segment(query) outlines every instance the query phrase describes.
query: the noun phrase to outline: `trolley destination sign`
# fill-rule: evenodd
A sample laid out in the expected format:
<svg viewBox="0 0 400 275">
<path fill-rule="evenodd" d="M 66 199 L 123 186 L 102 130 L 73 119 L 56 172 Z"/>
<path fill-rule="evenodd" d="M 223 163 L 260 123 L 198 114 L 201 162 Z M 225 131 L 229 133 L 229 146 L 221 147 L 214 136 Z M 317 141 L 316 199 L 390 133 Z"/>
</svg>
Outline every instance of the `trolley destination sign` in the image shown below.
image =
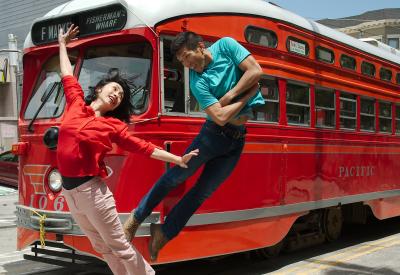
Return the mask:
<svg viewBox="0 0 400 275">
<path fill-rule="evenodd" d="M 81 37 L 103 33 L 120 30 L 125 26 L 127 19 L 127 13 L 124 7 L 118 4 L 117 4 L 97 9 L 61 17 L 48 19 L 34 23 L 31 34 L 32 36 L 32 42 L 36 45 L 47 44 L 58 40 L 58 33 L 60 29 L 64 29 L 65 32 L 72 23 L 80 27 L 79 37 Z"/>
</svg>

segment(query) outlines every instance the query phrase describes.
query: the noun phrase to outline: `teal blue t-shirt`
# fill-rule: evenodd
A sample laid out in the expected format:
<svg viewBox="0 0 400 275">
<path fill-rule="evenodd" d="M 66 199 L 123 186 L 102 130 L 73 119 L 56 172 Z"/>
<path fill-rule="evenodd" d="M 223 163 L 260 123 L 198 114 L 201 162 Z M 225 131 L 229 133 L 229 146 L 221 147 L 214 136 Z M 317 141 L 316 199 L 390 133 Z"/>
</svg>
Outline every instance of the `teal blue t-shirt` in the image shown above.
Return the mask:
<svg viewBox="0 0 400 275">
<path fill-rule="evenodd" d="M 218 100 L 235 86 L 243 75 L 243 71 L 239 68 L 239 64 L 251 53 L 235 40 L 229 37 L 224 37 L 215 42 L 213 45 L 208 48 L 212 56 L 212 60 L 207 66 L 202 73 L 198 73 L 194 70 L 190 70 L 190 88 L 192 93 L 197 100 L 202 110 L 218 102 Z M 252 97 L 238 115 L 247 115 L 251 117 L 251 107 L 264 104 L 264 100 L 259 90 L 256 95 Z"/>
</svg>

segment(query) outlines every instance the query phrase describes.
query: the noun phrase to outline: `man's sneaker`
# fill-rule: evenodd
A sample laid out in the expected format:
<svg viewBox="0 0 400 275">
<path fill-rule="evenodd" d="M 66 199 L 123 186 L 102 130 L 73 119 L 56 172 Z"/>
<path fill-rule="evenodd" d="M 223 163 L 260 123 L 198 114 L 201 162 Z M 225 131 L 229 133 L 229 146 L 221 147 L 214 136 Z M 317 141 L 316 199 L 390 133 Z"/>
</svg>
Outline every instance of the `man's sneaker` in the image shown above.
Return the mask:
<svg viewBox="0 0 400 275">
<path fill-rule="evenodd" d="M 125 222 L 123 226 L 123 228 L 126 238 L 130 243 L 133 238 L 134 238 L 135 234 L 141 223 L 135 219 L 132 213 L 127 220 Z"/>
<path fill-rule="evenodd" d="M 157 224 L 151 223 L 150 228 L 151 238 L 150 236 L 149 247 L 150 257 L 152 261 L 158 260 L 157 259 L 159 251 L 160 250 L 161 250 L 169 240 L 165 236 L 161 229 L 161 224 Z"/>
</svg>

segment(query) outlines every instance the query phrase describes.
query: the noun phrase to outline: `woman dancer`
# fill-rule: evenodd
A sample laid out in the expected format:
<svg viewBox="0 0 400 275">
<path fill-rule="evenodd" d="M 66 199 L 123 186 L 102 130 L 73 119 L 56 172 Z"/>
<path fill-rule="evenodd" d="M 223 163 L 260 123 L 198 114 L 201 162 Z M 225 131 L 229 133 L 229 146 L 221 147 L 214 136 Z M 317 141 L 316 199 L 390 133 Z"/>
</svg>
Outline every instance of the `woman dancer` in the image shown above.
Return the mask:
<svg viewBox="0 0 400 275">
<path fill-rule="evenodd" d="M 172 154 L 158 148 L 152 144 L 128 134 L 126 123 L 131 115 L 130 90 L 125 80 L 116 73 L 106 76 L 96 85 L 88 103 L 84 101 L 84 94 L 80 85 L 74 76 L 71 64 L 67 54 L 67 44 L 78 35 L 78 27 L 71 25 L 66 33 L 60 30 L 58 38 L 62 81 L 66 98 L 66 109 L 60 128 L 57 153 L 58 166 L 63 180 L 63 194 L 68 204 L 71 214 L 82 230 L 87 236 L 96 251 L 101 254 L 114 274 L 120 275 L 133 274 L 137 275 L 146 274 L 155 274 L 153 269 L 127 240 L 117 213 L 113 195 L 101 178 L 107 175 L 106 168 L 103 159 L 106 153 L 112 149 L 112 142 L 116 144 L 127 151 L 145 154 L 152 158 L 173 163 L 182 167 L 187 167 L 186 163 L 194 156 L 198 155 L 198 150 L 194 150 L 181 157 Z"/>
</svg>

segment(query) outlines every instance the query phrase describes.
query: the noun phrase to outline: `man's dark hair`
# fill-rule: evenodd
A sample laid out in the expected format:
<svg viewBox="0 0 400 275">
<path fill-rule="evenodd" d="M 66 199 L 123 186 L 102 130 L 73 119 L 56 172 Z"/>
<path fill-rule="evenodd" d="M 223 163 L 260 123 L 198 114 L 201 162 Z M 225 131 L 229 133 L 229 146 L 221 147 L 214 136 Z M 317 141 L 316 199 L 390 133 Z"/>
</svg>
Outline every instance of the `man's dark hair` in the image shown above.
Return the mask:
<svg viewBox="0 0 400 275">
<path fill-rule="evenodd" d="M 130 117 L 133 113 L 133 107 L 131 101 L 131 91 L 130 86 L 128 80 L 124 78 L 119 75 L 119 69 L 113 68 L 109 70 L 108 74 L 103 77 L 96 85 L 93 89 L 93 87 L 90 88 L 90 93 L 85 98 L 86 105 L 90 105 L 97 97 L 97 91 L 102 88 L 107 84 L 112 82 L 116 82 L 122 87 L 124 95 L 121 102 L 119 106 L 113 110 L 106 113 L 105 115 L 113 117 L 125 122 L 128 123 L 130 122 Z"/>
<path fill-rule="evenodd" d="M 202 37 L 199 35 L 193 32 L 188 31 L 186 32 L 182 32 L 177 35 L 174 39 L 171 44 L 171 53 L 175 56 L 178 51 L 185 47 L 189 50 L 194 50 L 198 47 L 198 43 L 203 41 Z"/>
</svg>

